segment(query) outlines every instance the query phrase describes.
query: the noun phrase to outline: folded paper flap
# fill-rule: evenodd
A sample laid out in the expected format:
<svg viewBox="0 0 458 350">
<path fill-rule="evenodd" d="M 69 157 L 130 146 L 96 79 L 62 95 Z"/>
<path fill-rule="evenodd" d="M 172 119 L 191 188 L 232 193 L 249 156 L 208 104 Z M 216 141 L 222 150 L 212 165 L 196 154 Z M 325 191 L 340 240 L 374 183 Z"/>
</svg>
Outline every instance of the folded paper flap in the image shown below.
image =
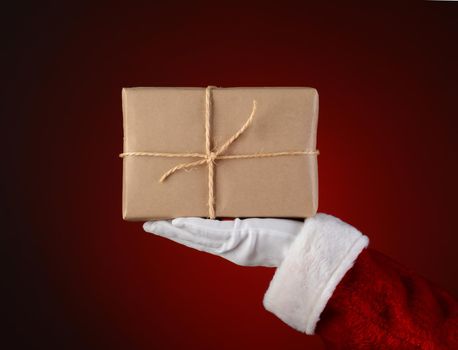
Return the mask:
<svg viewBox="0 0 458 350">
<path fill-rule="evenodd" d="M 253 100 L 257 101 L 256 118 L 248 130 L 227 150 L 226 154 L 236 154 L 286 151 L 290 150 L 315 149 L 316 143 L 315 137 L 317 114 L 316 106 L 317 92 L 312 88 L 215 88 L 211 90 L 213 95 L 211 135 L 214 147 L 218 147 L 237 131 L 246 120 L 251 111 Z M 205 96 L 205 88 L 128 88 L 123 90 L 123 101 L 124 111 L 128 115 L 129 123 L 125 124 L 125 145 L 124 152 L 147 151 L 162 152 L 205 152 L 205 132 L 204 128 Z M 313 132 L 303 132 L 308 129 Z"/>
</svg>

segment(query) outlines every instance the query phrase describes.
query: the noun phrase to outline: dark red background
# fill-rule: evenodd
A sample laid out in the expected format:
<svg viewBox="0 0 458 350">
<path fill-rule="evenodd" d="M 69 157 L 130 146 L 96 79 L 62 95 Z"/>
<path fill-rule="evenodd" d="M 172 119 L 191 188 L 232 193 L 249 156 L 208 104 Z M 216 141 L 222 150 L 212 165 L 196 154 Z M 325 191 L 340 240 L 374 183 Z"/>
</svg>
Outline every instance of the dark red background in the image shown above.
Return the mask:
<svg viewBox="0 0 458 350">
<path fill-rule="evenodd" d="M 144 233 L 140 223 L 128 223 L 121 220 L 121 161 L 117 156 L 122 150 L 121 88 L 131 86 L 313 86 L 320 92 L 320 117 L 318 138 L 320 175 L 320 211 L 333 214 L 355 225 L 370 237 L 372 246 L 407 265 L 458 296 L 456 248 L 458 242 L 456 224 L 458 206 L 457 135 L 457 39 L 458 4 L 451 2 L 415 2 L 389 6 L 359 5 L 333 5 L 315 6 L 282 2 L 274 7 L 266 1 L 255 4 L 211 2 L 137 4 L 129 2 L 93 5 L 42 3 L 3 9 L 2 42 L 2 210 L 4 272 L 1 280 L 5 306 L 2 318 L 8 322 L 1 342 L 10 343 L 7 348 L 116 349 L 236 349 L 322 349 L 320 339 L 297 333 L 262 308 L 262 299 L 274 269 L 245 268 Z"/>
</svg>

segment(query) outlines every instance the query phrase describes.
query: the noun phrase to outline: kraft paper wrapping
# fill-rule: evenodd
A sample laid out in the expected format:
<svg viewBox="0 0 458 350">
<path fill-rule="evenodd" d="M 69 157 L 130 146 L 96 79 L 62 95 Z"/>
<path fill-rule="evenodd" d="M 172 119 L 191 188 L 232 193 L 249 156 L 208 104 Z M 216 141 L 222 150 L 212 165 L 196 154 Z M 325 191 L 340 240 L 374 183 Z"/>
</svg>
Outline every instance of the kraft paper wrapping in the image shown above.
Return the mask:
<svg viewBox="0 0 458 350">
<path fill-rule="evenodd" d="M 316 138 L 318 115 L 318 94 L 315 89 L 303 87 L 246 87 L 242 88 L 212 88 L 211 132 L 212 146 L 216 148 L 225 142 L 245 123 L 252 110 L 253 100 L 256 100 L 257 108 L 253 122 L 227 150 L 224 155 L 290 151 L 316 150 Z M 215 163 L 214 188 L 216 217 L 280 217 L 303 218 L 316 214 L 318 203 L 318 180 L 317 155 L 292 155 L 264 158 L 234 159 L 217 159 Z M 142 87 L 138 88 L 123 88 L 122 93 L 124 128 L 124 152 L 205 153 L 205 88 Z M 180 163 L 193 162 L 196 158 L 133 157 L 123 157 L 123 216 L 125 220 L 139 221 L 191 216 L 208 217 L 208 170 L 206 165 L 178 171 L 160 184 L 159 180 L 166 171 Z"/>
</svg>

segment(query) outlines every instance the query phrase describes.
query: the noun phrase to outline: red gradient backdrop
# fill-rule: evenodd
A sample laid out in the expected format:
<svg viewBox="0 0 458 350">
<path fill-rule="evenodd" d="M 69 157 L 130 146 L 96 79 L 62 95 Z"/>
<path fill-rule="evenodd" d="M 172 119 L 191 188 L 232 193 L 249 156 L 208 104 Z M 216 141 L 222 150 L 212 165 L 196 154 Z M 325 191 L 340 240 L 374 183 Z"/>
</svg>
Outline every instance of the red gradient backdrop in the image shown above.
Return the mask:
<svg viewBox="0 0 458 350">
<path fill-rule="evenodd" d="M 144 233 L 140 223 L 128 223 L 121 220 L 121 161 L 117 156 L 122 150 L 121 87 L 135 86 L 313 86 L 320 92 L 319 136 L 320 211 L 336 215 L 358 227 L 371 238 L 371 246 L 389 255 L 456 295 L 458 291 L 456 248 L 458 241 L 455 219 L 458 208 L 457 163 L 457 36 L 458 4 L 451 2 L 415 2 L 389 6 L 359 5 L 312 5 L 284 2 L 274 7 L 266 1 L 257 3 L 185 2 L 111 3 L 97 5 L 40 3 L 4 9 L 2 24 L 2 56 L 4 72 L 2 88 L 2 137 L 3 257 L 7 257 L 2 281 L 5 305 L 6 335 L 0 342 L 9 343 L 9 348 L 112 349 L 252 349 L 322 349 L 321 340 L 295 332 L 262 308 L 262 298 L 274 271 L 267 268 L 245 268 Z"/>
</svg>

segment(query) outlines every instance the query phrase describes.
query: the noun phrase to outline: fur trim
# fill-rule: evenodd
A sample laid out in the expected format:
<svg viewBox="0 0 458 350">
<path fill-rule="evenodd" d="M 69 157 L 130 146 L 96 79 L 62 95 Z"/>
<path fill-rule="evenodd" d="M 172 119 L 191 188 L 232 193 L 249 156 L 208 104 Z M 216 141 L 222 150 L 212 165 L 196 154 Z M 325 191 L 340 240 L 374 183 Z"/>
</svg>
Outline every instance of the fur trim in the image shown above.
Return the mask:
<svg viewBox="0 0 458 350">
<path fill-rule="evenodd" d="M 292 327 L 307 334 L 314 334 L 315 328 L 320 316 L 336 287 L 364 248 L 366 248 L 369 242 L 368 238 L 352 226 L 331 215 L 323 214 L 318 214 L 313 217 L 306 219 L 302 230 L 289 249 L 285 259 L 277 269 L 263 300 L 264 307 Z"/>
</svg>

